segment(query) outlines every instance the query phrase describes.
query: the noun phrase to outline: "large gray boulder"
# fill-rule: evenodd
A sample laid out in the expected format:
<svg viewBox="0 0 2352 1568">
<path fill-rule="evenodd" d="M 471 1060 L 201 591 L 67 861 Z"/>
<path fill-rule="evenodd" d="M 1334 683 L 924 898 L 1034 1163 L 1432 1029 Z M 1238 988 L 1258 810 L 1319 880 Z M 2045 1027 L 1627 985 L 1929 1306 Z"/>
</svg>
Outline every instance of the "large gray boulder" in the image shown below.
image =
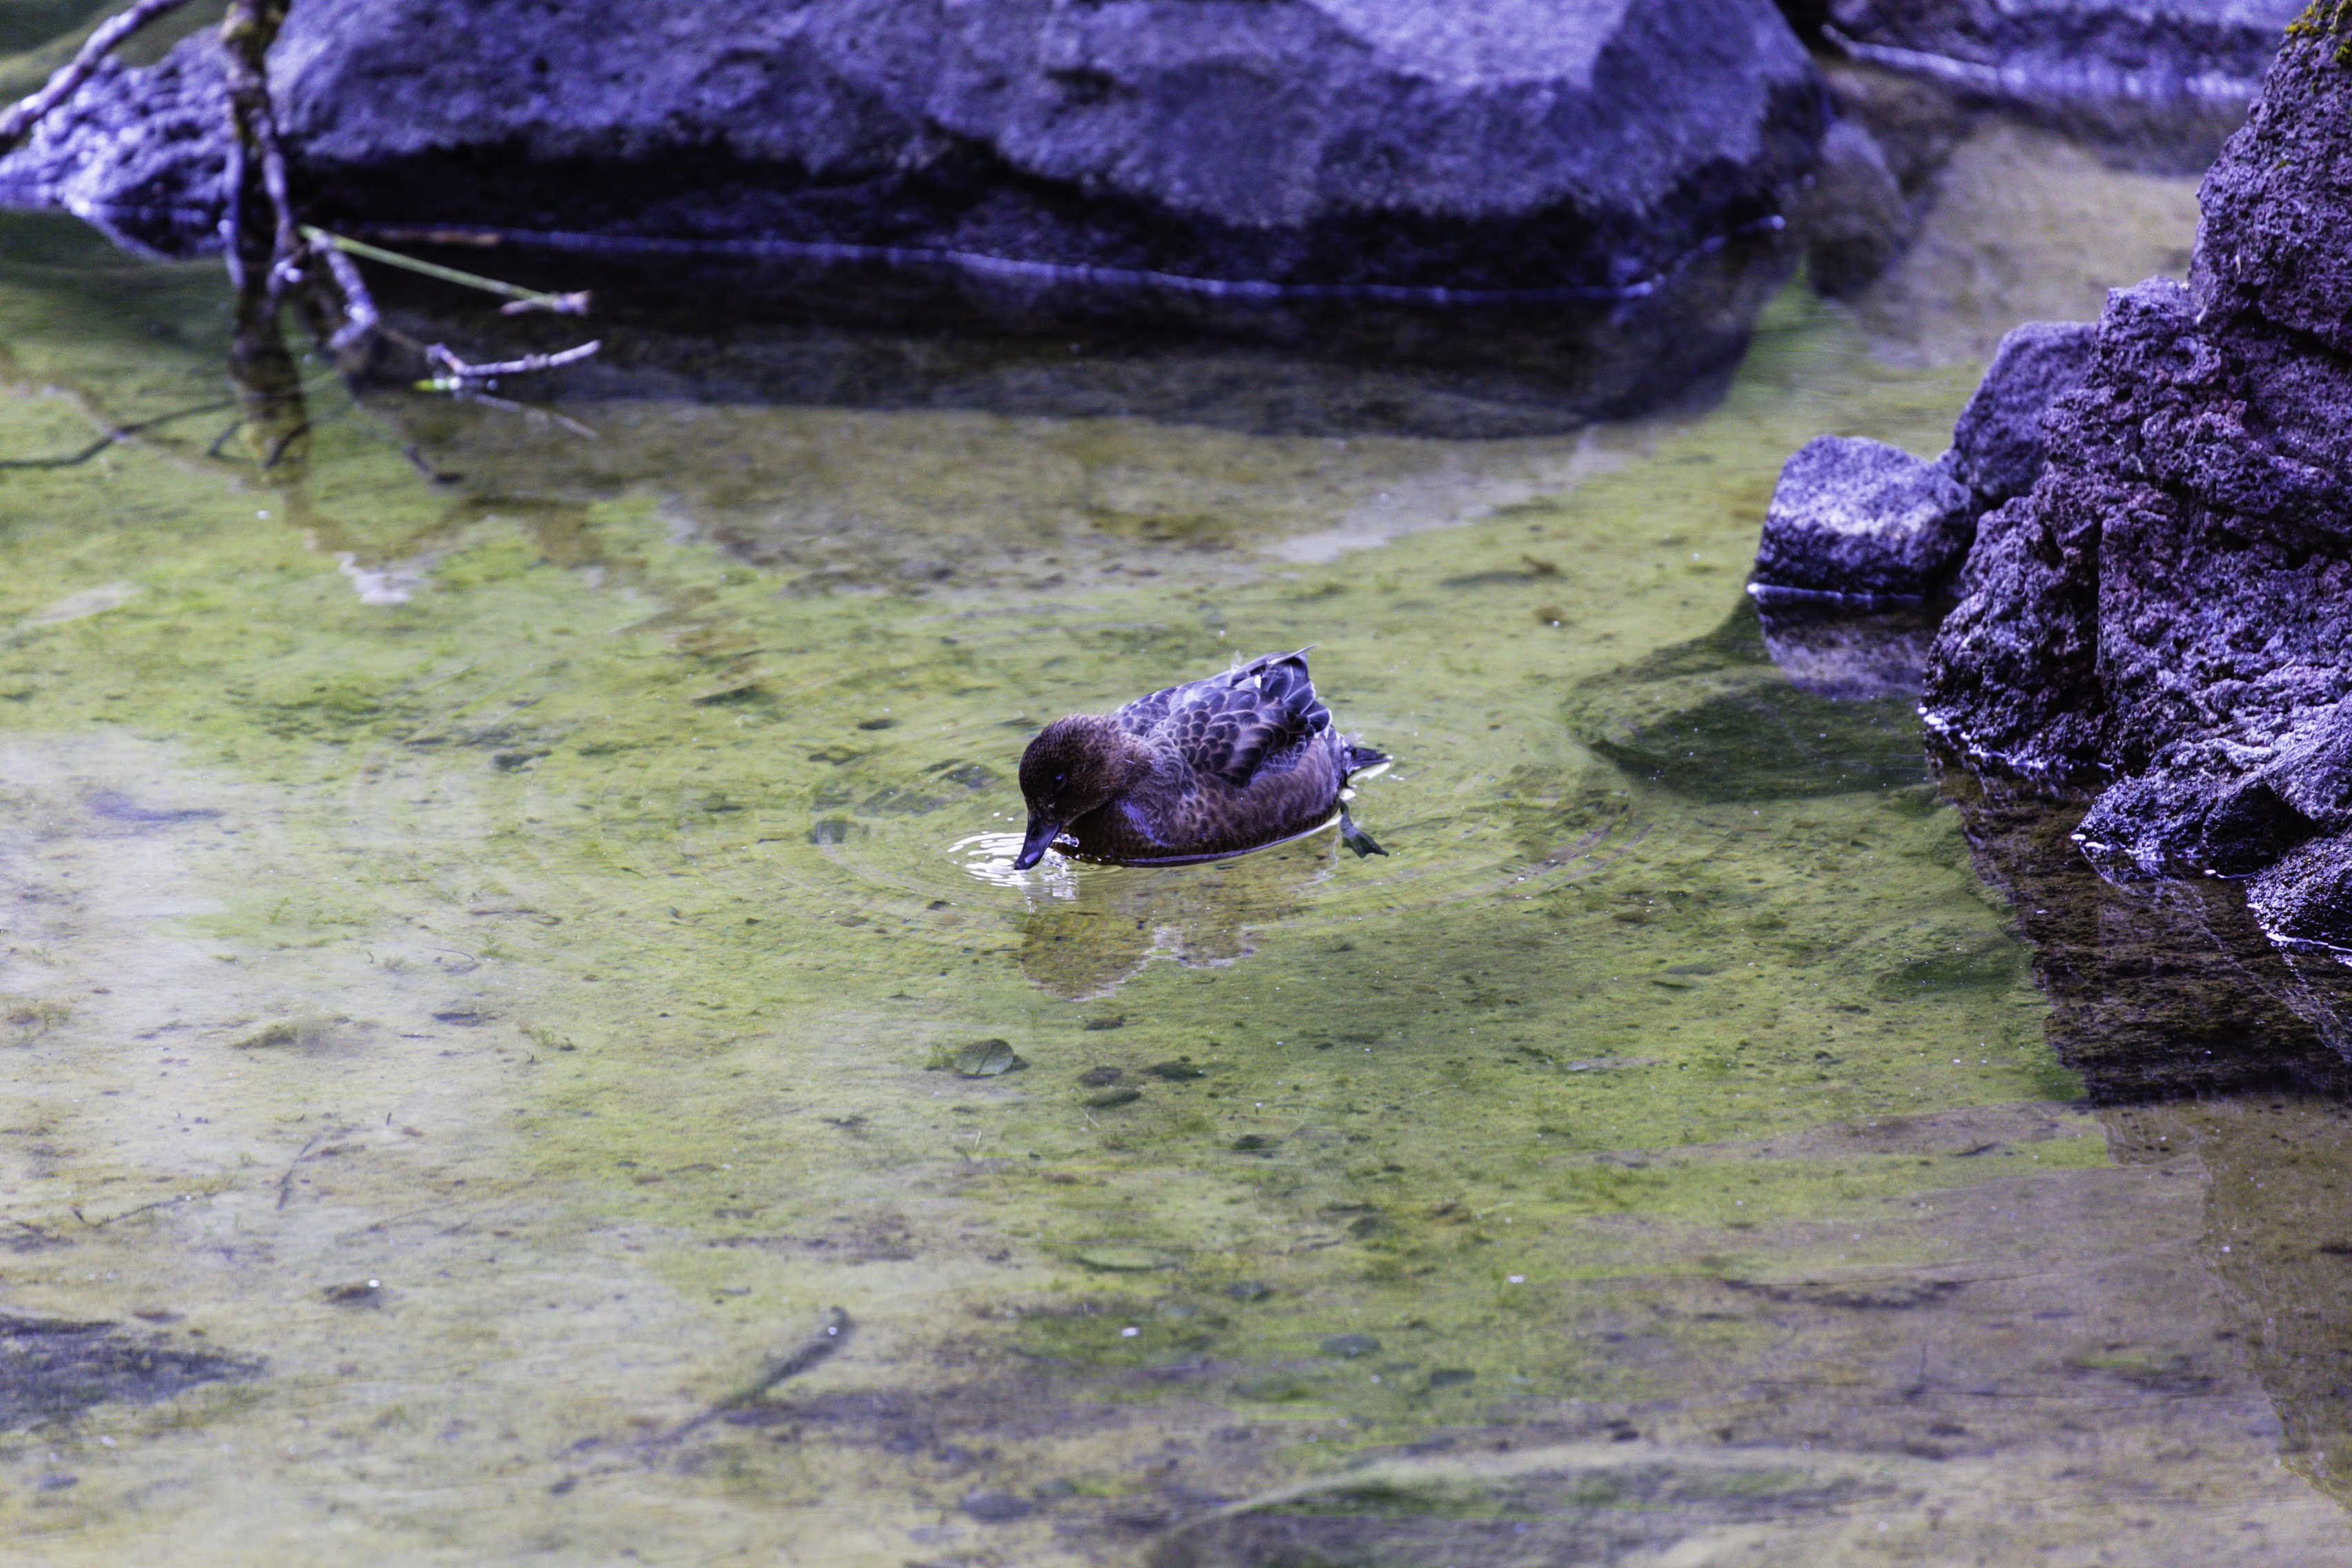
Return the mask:
<svg viewBox="0 0 2352 1568">
<path fill-rule="evenodd" d="M 1819 78 L 1770 0 L 298 0 L 271 56 L 271 79 L 305 201 L 321 221 L 814 246 L 955 259 L 1033 286 L 1064 280 L 1066 268 L 1181 289 L 1644 291 L 1737 232 L 1770 224 L 1790 208 L 1816 160 L 1825 121 Z M 0 184 L 55 188 L 103 151 L 54 137 L 0 165 Z M 127 91 L 142 74 L 125 70 L 85 96 Z"/>
<path fill-rule="evenodd" d="M 2282 940 L 2328 942 L 2352 901 L 2352 855 L 2318 847 L 2352 828 L 2352 271 L 2339 241 L 2352 227 L 2352 71 L 2337 61 L 2347 37 L 2324 32 L 2292 38 L 2267 79 L 2263 102 L 2207 176 L 2191 286 L 2160 279 L 2110 295 L 2085 378 L 2046 418 L 2050 459 L 2031 493 L 1985 518 L 1966 575 L 1974 589 L 1946 622 L 1931 658 L 1924 711 L 1968 752 L 2028 773 L 2096 782 L 2103 790 L 2078 829 L 2083 848 L 2108 873 L 2254 877 L 2253 911 Z"/>
</svg>

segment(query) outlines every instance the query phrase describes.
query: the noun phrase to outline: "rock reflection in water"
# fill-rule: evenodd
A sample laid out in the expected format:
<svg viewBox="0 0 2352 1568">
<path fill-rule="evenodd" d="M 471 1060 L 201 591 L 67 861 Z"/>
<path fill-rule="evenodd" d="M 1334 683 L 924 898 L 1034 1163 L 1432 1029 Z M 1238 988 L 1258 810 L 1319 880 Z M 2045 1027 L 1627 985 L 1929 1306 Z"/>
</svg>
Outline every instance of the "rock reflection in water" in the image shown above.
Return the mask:
<svg viewBox="0 0 2352 1568">
<path fill-rule="evenodd" d="M 1744 597 L 1729 617 L 1706 637 L 1677 644 L 1573 689 L 1567 707 L 1570 728 L 1595 752 L 1634 776 L 1695 799 L 1720 802 L 1798 798 L 1920 784 L 1927 776 L 1908 703 L 1886 684 L 1886 666 L 1901 658 L 1833 641 L 1819 643 L 1797 673 L 1774 663 L 1791 645 L 1789 621 L 1760 622 L 1757 607 Z"/>
<path fill-rule="evenodd" d="M 2118 1108 L 2104 1112 L 2111 1155 L 2121 1162 L 2158 1165 L 2175 1162 L 2196 1167 L 2206 1187 L 2203 1257 L 2235 1300 L 2223 1336 L 2240 1339 L 2284 1427 L 2280 1448 L 2288 1466 L 2341 1502 L 2352 1503 L 2352 1212 L 2346 1205 L 2347 1172 L 2352 1172 L 2352 1107 L 2319 1099 L 2257 1097 L 2141 1108 Z"/>
<path fill-rule="evenodd" d="M 1642 290 L 1473 290 L 1431 299 L 1213 296 L 1137 284 L 1004 282 L 947 267 L 821 264 L 741 253 L 633 248 L 625 239 L 551 251 L 521 237 L 500 246 L 501 276 L 569 290 L 588 285 L 597 302 L 602 353 L 563 378 L 568 396 L 598 401 L 691 395 L 817 407 L 981 412 L 1024 417 L 1133 416 L 1259 434 L 1486 438 L 1556 434 L 1674 402 L 1713 403 L 1748 344 L 1760 310 L 1795 269 L 1796 245 L 1780 227 L 1764 224 L 1695 252 Z M 401 331 L 422 341 L 447 341 L 467 359 L 498 358 L 562 339 L 562 325 L 505 317 L 395 279 L 386 291 Z M 449 257 L 469 267 L 479 253 L 460 246 Z"/>
<path fill-rule="evenodd" d="M 1948 764 L 1942 792 L 1961 810 L 1978 871 L 2009 897 L 2033 951 L 2034 977 L 2052 1003 L 2047 1033 L 2056 1056 L 2082 1077 L 2093 1100 L 2112 1103 L 2276 1089 L 2333 1096 L 2352 1093 L 2352 973 L 2329 959 L 2284 953 L 2268 943 L 2247 912 L 2241 885 L 2221 879 L 2117 882 L 2097 876 L 2070 836 L 2084 807 Z"/>
<path fill-rule="evenodd" d="M 1300 840 L 1208 865 L 1162 868 L 1082 866 L 1054 856 L 1032 874 L 1010 870 L 1011 855 L 1020 845 L 1020 835 L 990 834 L 958 847 L 973 875 L 1021 887 L 1026 902 L 1018 960 L 1026 977 L 1052 995 L 1071 1000 L 1110 995 L 1157 956 L 1191 968 L 1223 967 L 1250 954 L 1256 932 L 1295 916 L 1305 905 L 1313 887 L 1333 876 L 1336 837 L 1318 832 Z"/>
<path fill-rule="evenodd" d="M 1864 701 L 1916 698 L 1922 689 L 1927 655 L 1940 619 L 1939 608 L 1912 607 L 1859 612 L 1798 603 L 1759 606 L 1764 647 L 1771 660 L 1798 689 L 1826 699 Z"/>
</svg>

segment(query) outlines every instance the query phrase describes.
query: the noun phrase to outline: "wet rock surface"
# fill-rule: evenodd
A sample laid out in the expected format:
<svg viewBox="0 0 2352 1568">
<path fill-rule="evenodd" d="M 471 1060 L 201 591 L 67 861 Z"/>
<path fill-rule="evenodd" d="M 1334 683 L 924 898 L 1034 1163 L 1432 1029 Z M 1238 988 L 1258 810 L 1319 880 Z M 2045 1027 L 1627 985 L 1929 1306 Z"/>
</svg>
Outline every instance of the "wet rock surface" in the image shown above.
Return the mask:
<svg viewBox="0 0 2352 1568">
<path fill-rule="evenodd" d="M 1943 794 L 1961 811 L 1977 869 L 2009 898 L 2021 932 L 2032 945 L 2034 979 L 2050 1001 L 2047 1036 L 2058 1058 L 2082 1076 L 2087 1096 L 2096 1103 L 2122 1103 L 2279 1090 L 2338 1098 L 2352 1093 L 2352 974 L 2329 958 L 2278 951 L 2249 915 L 2246 899 L 2233 883 L 2208 879 L 2124 882 L 2102 877 L 2081 855 L 2074 832 L 2083 805 L 1954 765 L 1943 773 Z"/>
<path fill-rule="evenodd" d="M 2247 888 L 2248 902 L 2254 915 L 2273 939 L 2289 946 L 2352 953 L 2352 837 L 2339 835 L 2303 843 L 2252 879 Z"/>
<path fill-rule="evenodd" d="M 1926 462 L 1899 448 L 1872 440 L 1824 435 L 1805 445 L 1783 468 L 1766 516 L 1752 590 L 1761 599 L 1811 595 L 1864 600 L 1921 598 L 1951 574 L 1969 547 L 1973 523 L 1971 499 L 1946 465 Z"/>
<path fill-rule="evenodd" d="M 2319 237 L 2347 230 L 2339 171 L 2352 159 L 2352 72 L 2335 61 L 2336 37 L 2294 39 L 2271 76 L 2264 101 L 2207 179 L 2194 287 L 2158 278 L 2111 297 L 2084 383 L 2049 416 L 2050 463 L 2031 494 L 1986 517 L 1966 573 L 1971 591 L 1945 626 L 1932 657 L 1925 707 L 1931 722 L 1979 759 L 2038 776 L 2114 780 L 2083 819 L 2082 846 L 2104 868 L 2122 874 L 2255 875 L 2299 845 L 2352 828 L 2352 777 L 2339 707 L 2352 686 L 2352 537 L 2342 521 L 2352 509 L 2352 333 L 2343 327 L 2352 273 Z M 2294 939 L 2337 928 L 2326 884 L 2342 858 L 2316 849 L 2266 880 L 2255 910 Z"/>
</svg>

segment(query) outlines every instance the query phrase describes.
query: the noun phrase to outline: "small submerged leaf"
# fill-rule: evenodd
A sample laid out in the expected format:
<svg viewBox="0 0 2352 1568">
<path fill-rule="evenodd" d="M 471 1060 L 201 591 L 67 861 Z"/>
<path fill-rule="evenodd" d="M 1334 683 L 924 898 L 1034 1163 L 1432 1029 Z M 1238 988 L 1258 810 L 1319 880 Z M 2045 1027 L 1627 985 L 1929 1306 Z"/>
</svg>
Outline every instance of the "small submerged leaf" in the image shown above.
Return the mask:
<svg viewBox="0 0 2352 1568">
<path fill-rule="evenodd" d="M 1323 1355 L 1342 1359 L 1354 1359 L 1377 1352 L 1381 1347 L 1381 1342 L 1373 1336 L 1359 1333 L 1346 1333 L 1328 1336 L 1320 1341 L 1320 1349 Z"/>
<path fill-rule="evenodd" d="M 1141 1091 L 1133 1087 L 1109 1089 L 1090 1097 L 1085 1102 L 1090 1109 L 1109 1109 L 1134 1103 L 1142 1098 Z"/>
<path fill-rule="evenodd" d="M 1013 1050 L 1009 1043 L 1000 1037 L 967 1044 L 956 1051 L 952 1058 L 952 1068 L 960 1077 L 984 1078 L 999 1076 L 1024 1068 L 1027 1064 Z"/>
<path fill-rule="evenodd" d="M 1145 1247 L 1121 1245 L 1104 1245 L 1081 1250 L 1076 1256 L 1076 1261 L 1091 1269 L 1108 1272 L 1140 1272 L 1156 1270 L 1172 1266 L 1173 1260 L 1164 1255 Z"/>
</svg>

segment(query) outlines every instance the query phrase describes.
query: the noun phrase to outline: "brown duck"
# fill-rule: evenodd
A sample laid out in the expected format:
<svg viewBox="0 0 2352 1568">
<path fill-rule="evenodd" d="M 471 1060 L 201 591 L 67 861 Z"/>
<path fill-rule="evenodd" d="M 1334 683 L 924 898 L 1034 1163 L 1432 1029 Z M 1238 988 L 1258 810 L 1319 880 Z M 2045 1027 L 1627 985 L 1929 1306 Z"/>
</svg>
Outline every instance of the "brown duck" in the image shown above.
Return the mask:
<svg viewBox="0 0 2352 1568">
<path fill-rule="evenodd" d="M 1157 691 L 1107 715 L 1075 715 L 1049 724 L 1024 751 L 1018 773 L 1028 811 L 1027 830 L 1014 868 L 1033 868 L 1051 847 L 1076 858 L 1131 865 L 1173 865 L 1223 858 L 1297 838 L 1339 822 L 1342 842 L 1360 856 L 1386 853 L 1348 817 L 1349 781 L 1385 769 L 1390 759 L 1339 734 L 1315 692 L 1304 650 L 1244 661 L 1224 673 Z"/>
</svg>

